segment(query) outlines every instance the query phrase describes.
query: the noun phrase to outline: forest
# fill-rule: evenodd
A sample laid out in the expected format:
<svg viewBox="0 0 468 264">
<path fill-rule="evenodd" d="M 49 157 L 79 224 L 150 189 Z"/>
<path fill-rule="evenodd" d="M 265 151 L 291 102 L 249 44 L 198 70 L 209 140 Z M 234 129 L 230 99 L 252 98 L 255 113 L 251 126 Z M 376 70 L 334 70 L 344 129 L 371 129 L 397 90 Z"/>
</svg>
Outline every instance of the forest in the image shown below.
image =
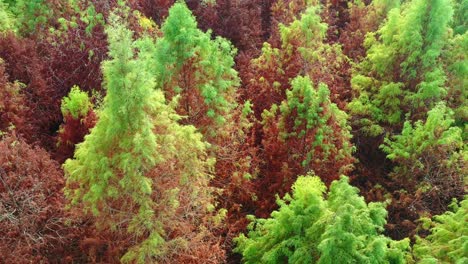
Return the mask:
<svg viewBox="0 0 468 264">
<path fill-rule="evenodd" d="M 260 263 L 380 264 L 385 263 L 468 264 L 468 0 L 64 0 L 0 0 L 0 264 L 47 263 Z"/>
</svg>

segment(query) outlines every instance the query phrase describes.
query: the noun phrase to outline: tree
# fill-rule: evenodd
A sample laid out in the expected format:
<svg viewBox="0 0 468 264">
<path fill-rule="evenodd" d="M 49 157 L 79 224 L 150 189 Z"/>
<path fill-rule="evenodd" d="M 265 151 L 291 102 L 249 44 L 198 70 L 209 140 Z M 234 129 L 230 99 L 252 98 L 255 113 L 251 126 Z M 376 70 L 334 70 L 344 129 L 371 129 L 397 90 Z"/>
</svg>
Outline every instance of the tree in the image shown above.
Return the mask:
<svg viewBox="0 0 468 264">
<path fill-rule="evenodd" d="M 273 212 L 269 219 L 258 219 L 252 217 L 253 222 L 249 226 L 249 232 L 247 236 L 242 234 L 236 239 L 237 243 L 236 251 L 242 254 L 245 263 L 316 263 L 404 263 L 405 255 L 405 250 L 409 248 L 409 240 L 393 241 L 381 234 L 387 213 L 382 203 L 366 203 L 363 198 L 358 195 L 358 189 L 349 185 L 347 177 L 343 176 L 338 180 L 333 182 L 325 200 L 326 188 L 318 176 L 299 176 L 292 188 L 292 196 L 287 195 L 282 199 L 278 199 L 279 210 Z"/>
<path fill-rule="evenodd" d="M 217 226 L 213 217 L 214 213 L 209 211 L 212 206 L 212 189 L 207 186 L 210 178 L 208 171 L 213 161 L 206 158 L 206 146 L 194 127 L 179 125 L 177 121 L 181 118 L 173 110 L 175 102 L 167 105 L 161 90 L 154 90 L 155 80 L 149 69 L 147 51 L 151 45 L 149 39 L 133 42 L 132 33 L 126 26 L 124 20 L 113 13 L 110 17 L 111 24 L 106 30 L 109 43 L 109 55 L 112 59 L 104 62 L 102 66 L 107 92 L 102 108 L 98 114 L 99 119 L 96 125 L 86 137 L 84 142 L 78 145 L 73 160 L 67 160 L 64 166 L 67 177 L 65 193 L 71 205 L 81 209 L 86 213 L 92 213 L 98 230 L 108 237 L 108 253 L 111 257 L 110 262 L 116 261 L 122 255 L 121 261 L 143 263 L 150 261 L 156 261 L 164 263 L 204 261 L 213 261 L 222 259 L 224 254 L 217 244 L 218 240 L 210 231 Z M 140 51 L 135 55 L 134 47 L 138 47 Z"/>
<path fill-rule="evenodd" d="M 442 65 L 438 62 L 443 48 L 447 42 L 447 34 L 451 18 L 453 13 L 452 2 L 447 0 L 413 0 L 399 8 L 392 9 L 388 14 L 387 20 L 375 34 L 369 34 L 365 42 L 367 49 L 366 59 L 358 67 L 357 73 L 353 77 L 351 83 L 357 96 L 349 106 L 350 113 L 356 117 L 354 123 L 364 134 L 374 136 L 393 131 L 398 128 L 405 115 L 409 114 L 412 120 L 424 119 L 426 111 L 446 97 L 448 89 L 445 85 L 447 77 Z"/>
<path fill-rule="evenodd" d="M 163 36 L 157 39 L 152 54 L 151 60 L 152 70 L 156 74 L 157 89 L 163 90 L 168 99 L 178 98 L 177 113 L 184 117 L 180 122 L 193 125 L 203 134 L 204 138 L 210 145 L 208 151 L 211 157 L 215 157 L 217 161 L 215 165 L 215 176 L 211 181 L 212 186 L 224 189 L 217 196 L 218 207 L 227 210 L 227 219 L 225 228 L 221 231 L 226 238 L 226 246 L 231 243 L 231 238 L 237 235 L 239 231 L 245 227 L 246 223 L 244 216 L 253 206 L 252 198 L 253 194 L 251 179 L 255 177 L 257 166 L 256 152 L 253 147 L 251 135 L 252 117 L 249 103 L 237 104 L 237 89 L 239 85 L 239 78 L 234 68 L 234 56 L 236 51 L 230 42 L 220 37 L 212 38 L 210 32 L 203 32 L 197 28 L 197 23 L 187 6 L 183 3 L 176 3 L 170 8 L 168 16 L 161 28 Z"/>
<path fill-rule="evenodd" d="M 462 183 L 463 153 L 464 143 L 462 137 L 462 130 L 454 125 L 453 111 L 443 104 L 439 104 L 429 112 L 426 122 L 418 121 L 413 125 L 410 121 L 406 121 L 403 127 L 401 134 L 385 139 L 384 143 L 381 147 L 388 155 L 386 157 L 396 163 L 392 176 L 404 181 L 407 189 L 411 186 L 422 181 L 429 182 L 433 184 L 441 184 L 445 182 L 452 184 L 456 182 Z M 444 190 L 448 191 L 445 187 Z"/>
<path fill-rule="evenodd" d="M 177 110 L 180 115 L 187 116 L 187 123 L 195 125 L 208 139 L 215 137 L 220 132 L 216 129 L 223 127 L 229 118 L 230 113 L 236 106 L 236 89 L 239 84 L 237 73 L 233 68 L 235 50 L 227 40 L 218 37 L 211 41 L 211 32 L 205 33 L 198 29 L 195 19 L 185 4 L 176 2 L 169 11 L 169 15 L 161 28 L 164 36 L 157 40 L 154 52 L 154 71 L 157 76 L 157 88 L 163 90 L 169 99 L 180 95 L 179 104 Z"/>
<path fill-rule="evenodd" d="M 295 179 L 295 175 L 305 174 L 312 171 L 328 184 L 333 180 L 337 179 L 341 174 L 349 172 L 353 167 L 354 158 L 352 156 L 353 148 L 350 142 L 351 137 L 350 130 L 347 124 L 347 115 L 330 101 L 330 92 L 325 84 L 320 84 L 315 88 L 308 77 L 297 77 L 291 81 L 291 89 L 286 91 L 286 98 L 279 106 L 273 105 L 269 111 L 265 110 L 262 115 L 263 135 L 262 145 L 264 152 L 264 163 L 261 168 L 260 176 L 257 182 L 257 197 L 261 197 L 257 212 L 269 213 L 274 206 L 274 196 L 276 192 L 282 196 L 288 191 Z"/>
<path fill-rule="evenodd" d="M 393 193 L 393 200 L 389 207 L 392 215 L 392 220 L 388 230 L 399 234 L 413 234 L 416 227 L 413 223 L 426 213 L 439 214 L 445 211 L 452 198 L 461 198 L 464 193 L 467 171 L 467 156 L 462 135 L 462 130 L 454 124 L 454 112 L 443 104 L 439 104 L 429 112 L 426 122 L 418 121 L 413 124 L 409 121 L 405 122 L 401 134 L 389 138 L 385 138 L 384 143 L 381 147 L 395 166 L 389 174 L 392 180 L 393 189 L 401 189 Z"/>
<path fill-rule="evenodd" d="M 60 252 L 60 248 L 73 232 L 65 223 L 66 219 L 63 210 L 64 199 L 61 191 L 64 182 L 63 175 L 58 163 L 51 159 L 48 153 L 41 148 L 28 145 L 24 140 L 13 135 L 1 136 L 0 146 L 0 251 L 3 261 L 13 263 L 47 262 L 54 258 L 54 252 Z"/>
<path fill-rule="evenodd" d="M 434 216 L 432 220 L 426 217 L 421 219 L 423 228 L 428 230 L 432 233 L 424 238 L 417 237 L 415 245 L 413 247 L 413 253 L 418 261 L 425 264 L 434 263 L 466 263 L 468 259 L 466 252 L 468 247 L 468 203 L 467 196 L 459 203 L 455 201 L 451 204 L 452 210 L 448 211 L 441 215 Z"/>
<path fill-rule="evenodd" d="M 61 110 L 63 118 L 63 123 L 58 132 L 58 141 L 57 143 L 58 147 L 57 151 L 59 162 L 62 162 L 73 156 L 75 145 L 83 141 L 84 137 L 96 123 L 96 117 L 93 106 L 87 93 L 80 90 L 79 86 L 73 86 L 68 96 L 63 98 L 62 101 Z"/>
</svg>

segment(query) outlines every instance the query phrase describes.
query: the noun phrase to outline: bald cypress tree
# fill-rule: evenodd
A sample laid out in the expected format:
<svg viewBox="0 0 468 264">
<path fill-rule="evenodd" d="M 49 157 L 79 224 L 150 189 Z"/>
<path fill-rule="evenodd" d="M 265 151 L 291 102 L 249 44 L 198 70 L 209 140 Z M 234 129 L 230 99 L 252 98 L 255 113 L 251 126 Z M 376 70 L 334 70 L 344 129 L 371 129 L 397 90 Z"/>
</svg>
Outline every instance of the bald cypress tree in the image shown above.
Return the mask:
<svg viewBox="0 0 468 264">
<path fill-rule="evenodd" d="M 264 152 L 265 163 L 261 168 L 261 174 L 257 181 L 257 196 L 261 197 L 257 213 L 268 215 L 275 206 L 275 194 L 283 195 L 289 191 L 297 175 L 305 174 L 312 171 L 328 185 L 342 174 L 350 172 L 353 167 L 354 158 L 351 156 L 354 149 L 350 142 L 351 138 L 350 129 L 347 123 L 347 115 L 336 106 L 330 99 L 330 92 L 327 86 L 322 83 L 314 87 L 309 77 L 296 77 L 291 82 L 292 88 L 286 91 L 286 99 L 279 105 L 274 104 L 269 110 L 265 110 L 262 114 L 263 136 L 262 144 Z"/>
<path fill-rule="evenodd" d="M 109 237 L 108 246 L 109 255 L 114 258 L 106 261 L 111 263 L 121 256 L 121 262 L 146 263 L 154 261 L 162 263 L 186 263 L 186 257 L 190 256 L 202 262 L 206 259 L 223 259 L 223 254 L 210 230 L 216 226 L 209 210 L 212 206 L 211 189 L 207 186 L 210 178 L 208 171 L 213 162 L 206 157 L 206 146 L 193 126 L 183 126 L 178 124 L 179 117 L 173 110 L 174 104 L 167 104 L 164 96 L 160 90 L 154 90 L 155 80 L 149 69 L 146 51 L 150 45 L 147 39 L 136 42 L 132 41 L 132 33 L 115 13 L 110 18 L 111 24 L 105 29 L 108 36 L 110 60 L 104 62 L 102 66 L 107 93 L 98 116 L 98 122 L 84 142 L 78 145 L 73 159 L 67 160 L 64 166 L 67 178 L 65 193 L 72 206 L 82 209 L 84 213 L 91 213 L 95 222 L 97 230 Z M 141 51 L 134 51 L 137 45 Z"/>
<path fill-rule="evenodd" d="M 236 251 L 242 254 L 244 263 L 404 263 L 405 257 L 405 252 L 409 247 L 409 240 L 394 241 L 382 235 L 383 227 L 387 213 L 382 203 L 366 203 L 362 197 L 358 195 L 358 189 L 349 185 L 348 178 L 344 176 L 339 180 L 333 182 L 328 193 L 325 186 L 318 177 L 300 176 L 292 187 L 292 195 L 287 195 L 282 199 L 278 199 L 279 210 L 272 213 L 269 219 L 257 219 L 253 217 L 253 221 L 249 227 L 249 232 L 247 236 L 242 234 L 237 239 L 237 246 Z M 324 199 L 325 194 L 328 198 Z"/>
<path fill-rule="evenodd" d="M 367 57 L 357 68 L 357 72 L 352 79 L 352 86 L 356 93 L 356 97 L 349 106 L 351 113 L 357 117 L 355 123 L 364 133 L 373 136 L 383 133 L 385 129 L 393 129 L 399 126 L 407 113 L 414 120 L 423 119 L 427 111 L 448 94 L 448 89 L 446 85 L 447 75 L 439 61 L 443 47 L 447 44 L 449 24 L 453 15 L 452 1 L 446 0 L 412 0 L 398 8 L 392 9 L 388 14 L 387 20 L 376 33 L 369 34 L 365 42 L 367 48 Z"/>
<path fill-rule="evenodd" d="M 416 242 L 413 248 L 413 253 L 418 261 L 429 264 L 436 263 L 455 263 L 459 264 L 468 262 L 468 257 L 467 253 L 468 247 L 468 196 L 465 196 L 463 200 L 458 204 L 455 200 L 451 205 L 451 209 L 443 214 L 434 216 L 430 219 L 426 217 L 421 219 L 423 228 L 429 230 L 431 234 L 424 238 L 417 237 Z"/>
<path fill-rule="evenodd" d="M 155 45 L 153 66 L 157 77 L 157 88 L 163 90 L 168 98 L 180 97 L 177 109 L 178 113 L 187 117 L 187 123 L 195 125 L 207 138 L 214 137 L 220 132 L 215 129 L 224 126 L 232 111 L 236 106 L 236 89 L 239 84 L 237 73 L 233 68 L 235 49 L 228 41 L 220 37 L 212 39 L 211 32 L 203 32 L 197 28 L 197 22 L 185 3 L 176 3 L 170 8 L 168 16 L 162 26 L 163 37 L 158 39 Z"/>
</svg>

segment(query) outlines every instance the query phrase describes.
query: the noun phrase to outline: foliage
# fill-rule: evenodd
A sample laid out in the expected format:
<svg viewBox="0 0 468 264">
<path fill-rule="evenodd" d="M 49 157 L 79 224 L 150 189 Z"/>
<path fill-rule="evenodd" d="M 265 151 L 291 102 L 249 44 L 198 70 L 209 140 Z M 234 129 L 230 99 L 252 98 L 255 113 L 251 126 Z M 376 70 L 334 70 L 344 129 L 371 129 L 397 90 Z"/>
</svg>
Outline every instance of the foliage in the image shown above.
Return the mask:
<svg viewBox="0 0 468 264">
<path fill-rule="evenodd" d="M 413 125 L 408 121 L 405 122 L 401 134 L 393 136 L 392 139 L 386 138 L 384 143 L 381 147 L 387 154 L 388 158 L 397 164 L 392 175 L 412 183 L 424 180 L 433 183 L 441 183 L 449 181 L 453 183 L 462 181 L 464 158 L 462 149 L 464 144 L 461 136 L 462 132 L 460 128 L 454 126 L 453 112 L 443 104 L 439 104 L 429 112 L 426 122 L 418 121 Z"/>
<path fill-rule="evenodd" d="M 419 0 L 413 0 L 399 8 L 390 10 L 386 21 L 376 33 L 369 34 L 365 41 L 367 52 L 366 59 L 358 66 L 358 70 L 352 80 L 352 86 L 357 96 L 349 106 L 351 114 L 356 117 L 355 123 L 366 135 L 375 136 L 382 134 L 387 128 L 391 131 L 401 123 L 405 115 L 409 114 L 413 120 L 423 118 L 426 111 L 447 95 L 447 89 L 445 85 L 447 77 L 443 67 L 438 63 L 442 49 L 446 45 L 448 28 L 453 12 L 451 1 L 445 0 L 435 0 L 431 1 Z"/>
<path fill-rule="evenodd" d="M 56 132 L 57 127 L 54 122 L 60 119 L 60 109 L 55 98 L 54 92 L 48 84 L 47 78 L 45 74 L 46 65 L 40 56 L 37 49 L 37 45 L 35 41 L 18 37 L 11 32 L 0 36 L 0 57 L 4 60 L 5 66 L 5 72 L 10 83 L 20 82 L 25 86 L 20 90 L 20 94 L 25 97 L 25 104 L 29 109 L 24 121 L 32 129 L 25 133 L 21 133 L 28 143 L 38 142 L 45 149 L 53 149 L 53 140 L 50 131 Z"/>
<path fill-rule="evenodd" d="M 466 263 L 468 260 L 467 254 L 468 246 L 468 201 L 466 196 L 459 204 L 455 201 L 451 204 L 452 210 L 440 215 L 433 217 L 433 220 L 426 218 L 421 219 L 423 223 L 423 228 L 429 229 L 431 234 L 424 238 L 418 237 L 413 248 L 413 253 L 419 261 L 419 263 Z"/>
<path fill-rule="evenodd" d="M 339 180 L 333 182 L 327 195 L 328 199 L 323 199 L 327 189 L 318 177 L 300 176 L 292 187 L 292 196 L 287 195 L 282 199 L 278 199 L 279 210 L 272 213 L 271 218 L 265 219 L 255 219 L 250 223 L 248 236 L 240 235 L 237 239 L 238 244 L 236 251 L 242 254 L 245 263 L 280 263 L 284 262 L 295 263 L 375 263 L 404 263 L 404 252 L 409 246 L 409 241 L 393 241 L 381 234 L 387 213 L 382 203 L 366 203 L 363 198 L 359 196 L 357 188 L 350 186 L 348 182 L 348 178 L 344 176 Z"/>
<path fill-rule="evenodd" d="M 262 115 L 263 133 L 264 137 L 262 144 L 265 154 L 265 164 L 260 172 L 262 177 L 258 180 L 257 196 L 261 198 L 259 211 L 270 210 L 274 205 L 274 193 L 283 195 L 287 192 L 294 181 L 296 175 L 303 174 L 312 171 L 328 184 L 339 177 L 343 173 L 349 172 L 352 168 L 353 161 L 350 129 L 347 124 L 347 115 L 330 101 L 330 93 L 326 85 L 320 84 L 315 88 L 308 77 L 297 77 L 291 81 L 292 88 L 286 92 L 286 98 L 279 107 L 274 104 L 269 111 L 265 110 Z"/>
<path fill-rule="evenodd" d="M 62 206 L 64 202 L 62 190 L 64 179 L 58 164 L 52 160 L 46 151 L 38 147 L 32 147 L 23 140 L 13 135 L 8 135 L 1 138 L 0 145 L 0 201 L 0 253 L 4 262 L 12 263 L 46 262 L 53 252 L 64 243 L 70 231 L 65 224 L 65 217 Z"/>
<path fill-rule="evenodd" d="M 109 40 L 109 55 L 112 59 L 103 63 L 103 69 L 107 91 L 97 124 L 78 146 L 73 160 L 68 160 L 64 166 L 67 176 L 66 195 L 71 201 L 71 205 L 92 213 L 95 218 L 97 228 L 104 233 L 109 232 L 111 236 L 109 253 L 115 251 L 114 256 L 124 253 L 120 261 L 144 263 L 152 259 L 161 262 L 170 262 L 187 255 L 193 255 L 207 259 L 222 257 L 222 252 L 216 249 L 216 239 L 210 237 L 210 232 L 203 219 L 210 215 L 207 210 L 210 203 L 210 190 L 207 186 L 209 175 L 206 171 L 210 163 L 205 158 L 205 146 L 199 134 L 190 126 L 185 127 L 177 124 L 178 117 L 166 103 L 161 91 L 153 90 L 155 83 L 146 60 L 148 54 L 144 53 L 148 46 L 147 42 L 133 43 L 132 33 L 114 13 L 111 17 L 111 25 L 106 30 Z M 135 59 L 134 45 L 139 45 L 141 50 Z M 204 255 L 191 253 L 205 248 Z M 187 215 L 189 207 L 192 211 Z"/>
<path fill-rule="evenodd" d="M 462 130 L 454 125 L 453 112 L 443 104 L 439 104 L 428 113 L 428 117 L 425 122 L 419 121 L 413 124 L 409 121 L 405 122 L 402 133 L 391 138 L 385 138 L 385 142 L 381 147 L 388 155 L 386 156 L 396 164 L 390 174 L 394 181 L 392 185 L 403 190 L 392 193 L 393 198 L 389 209 L 392 213 L 392 222 L 388 227 L 390 231 L 402 234 L 414 234 L 416 226 L 414 221 L 428 213 L 435 214 L 441 213 L 447 210 L 447 206 L 454 197 L 459 198 L 463 196 L 467 178 L 467 157 L 462 136 Z"/>
<path fill-rule="evenodd" d="M 42 0 L 17 0 L 10 8 L 16 17 L 17 26 L 16 26 L 21 34 L 26 35 L 32 34 L 38 28 L 46 26 L 49 19 L 53 16 L 54 8 L 50 5 L 48 1 Z"/>
<path fill-rule="evenodd" d="M 79 86 L 73 86 L 68 96 L 63 98 L 61 108 L 62 116 L 64 117 L 63 122 L 58 132 L 57 153 L 56 158 L 59 162 L 63 162 L 67 159 L 72 157 L 75 149 L 75 145 L 83 141 L 84 137 L 96 123 L 96 117 L 93 106 L 87 93 L 80 90 Z"/>
<path fill-rule="evenodd" d="M 12 83 L 8 81 L 8 76 L 5 72 L 5 66 L 4 62 L 0 57 L 0 98 L 2 98 L 0 101 L 0 133 L 5 132 L 9 130 L 14 130 L 18 134 L 26 134 L 30 132 L 31 127 L 25 121 L 27 115 L 28 109 L 25 98 L 23 94 L 21 94 L 21 84 L 17 82 Z"/>
<path fill-rule="evenodd" d="M 231 112 L 236 107 L 235 96 L 236 88 L 239 83 L 237 73 L 233 68 L 234 63 L 233 56 L 235 51 L 229 42 L 219 36 L 212 41 L 210 32 L 205 33 L 198 29 L 195 19 L 185 4 L 177 2 L 169 11 L 169 15 L 162 27 L 163 37 L 157 40 L 154 52 L 154 69 L 157 76 L 157 88 L 162 89 L 169 99 L 179 95 L 179 105 L 177 110 L 180 115 L 187 117 L 187 123 L 195 125 L 208 138 L 216 136 L 216 129 L 222 127 Z"/>
<path fill-rule="evenodd" d="M 12 14 L 8 4 L 2 0 L 0 0 L 0 34 L 6 31 L 13 31 L 16 29 L 15 26 L 15 19 L 13 14 Z"/>
<path fill-rule="evenodd" d="M 67 97 L 62 98 L 61 111 L 63 116 L 71 115 L 72 118 L 77 119 L 81 117 L 85 117 L 91 109 L 92 107 L 89 97 L 87 93 L 80 90 L 79 86 L 73 86 Z"/>
</svg>

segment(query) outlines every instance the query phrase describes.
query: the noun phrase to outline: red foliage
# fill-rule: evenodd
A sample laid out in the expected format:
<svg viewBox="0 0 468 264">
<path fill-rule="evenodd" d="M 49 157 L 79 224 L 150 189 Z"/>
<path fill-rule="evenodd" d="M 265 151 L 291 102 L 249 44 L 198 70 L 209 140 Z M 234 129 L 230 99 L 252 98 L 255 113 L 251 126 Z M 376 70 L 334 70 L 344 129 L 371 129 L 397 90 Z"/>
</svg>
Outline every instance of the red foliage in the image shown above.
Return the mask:
<svg viewBox="0 0 468 264">
<path fill-rule="evenodd" d="M 92 109 L 89 109 L 87 116 L 83 117 L 80 116 L 78 119 L 74 119 L 71 113 L 64 117 L 64 123 L 61 127 L 58 134 L 58 146 L 55 159 L 62 163 L 67 159 L 72 157 L 75 149 L 75 145 L 83 141 L 85 135 L 87 135 L 91 129 L 95 126 L 97 119 L 96 115 Z"/>
<path fill-rule="evenodd" d="M 29 133 L 23 133 L 24 137 L 29 143 L 38 142 L 46 148 L 51 149 L 53 140 L 50 135 L 54 133 L 58 126 L 56 122 L 60 117 L 60 110 L 59 106 L 61 97 L 54 92 L 47 82 L 45 75 L 46 66 L 38 54 L 36 47 L 36 42 L 30 39 L 22 39 L 17 37 L 11 33 L 0 36 L 0 57 L 4 59 L 6 72 L 10 82 L 19 81 L 27 85 L 22 91 L 25 97 L 29 110 L 26 121 L 33 128 L 33 132 Z"/>
<path fill-rule="evenodd" d="M 349 21 L 345 27 L 341 28 L 341 32 L 339 35 L 339 41 L 342 45 L 344 54 L 346 55 L 354 61 L 360 61 L 365 57 L 366 51 L 363 45 L 364 44 L 365 36 L 368 32 L 372 32 L 377 30 L 380 23 L 385 18 L 385 14 L 379 13 L 377 8 L 373 5 L 362 6 L 354 5 L 349 10 Z"/>
<path fill-rule="evenodd" d="M 261 197 L 257 204 L 256 213 L 261 217 L 268 217 L 271 211 L 277 208 L 275 195 L 282 197 L 288 192 L 299 175 L 305 175 L 312 170 L 318 176 L 328 185 L 334 180 L 338 179 L 340 175 L 349 173 L 355 160 L 351 155 L 350 143 L 345 132 L 331 112 L 329 103 L 322 103 L 323 112 L 318 115 L 325 119 L 326 123 L 307 129 L 305 121 L 301 126 L 295 127 L 295 122 L 300 119 L 295 109 L 290 115 L 285 116 L 281 114 L 264 119 L 262 147 L 263 153 L 259 179 L 255 182 L 257 197 Z M 325 135 L 320 145 L 316 144 L 319 129 L 324 129 L 320 126 L 326 126 L 330 134 Z M 299 131 L 306 131 L 303 137 L 295 136 L 283 136 L 287 134 L 292 135 L 301 133 Z M 305 161 L 309 153 L 313 153 L 311 160 Z"/>
<path fill-rule="evenodd" d="M 63 175 L 57 163 L 51 159 L 44 150 L 37 147 L 33 148 L 22 140 L 12 136 L 7 136 L 0 141 L 0 201 L 0 254 L 6 263 L 41 263 L 46 261 L 65 241 L 70 232 L 64 224 L 62 208 L 64 201 L 62 192 L 63 182 Z"/>
<path fill-rule="evenodd" d="M 0 131 L 4 132 L 10 129 L 12 126 L 18 134 L 29 134 L 31 128 L 25 120 L 27 116 L 28 109 L 24 95 L 20 93 L 20 86 L 16 83 L 11 83 L 8 81 L 8 77 L 5 71 L 5 67 L 0 57 L 0 127 Z"/>
<path fill-rule="evenodd" d="M 99 25 L 95 26 L 90 33 L 86 33 L 86 24 L 80 21 L 75 29 L 71 27 L 60 35 L 48 33 L 43 38 L 36 40 L 38 46 L 38 50 L 42 61 L 47 66 L 44 73 L 50 86 L 53 91 L 53 96 L 59 99 L 56 107 L 60 108 L 60 99 L 67 95 L 73 85 L 79 85 L 83 91 L 89 91 L 94 90 L 101 91 L 102 75 L 100 68 L 100 64 L 107 56 L 107 42 L 103 26 Z"/>
</svg>

